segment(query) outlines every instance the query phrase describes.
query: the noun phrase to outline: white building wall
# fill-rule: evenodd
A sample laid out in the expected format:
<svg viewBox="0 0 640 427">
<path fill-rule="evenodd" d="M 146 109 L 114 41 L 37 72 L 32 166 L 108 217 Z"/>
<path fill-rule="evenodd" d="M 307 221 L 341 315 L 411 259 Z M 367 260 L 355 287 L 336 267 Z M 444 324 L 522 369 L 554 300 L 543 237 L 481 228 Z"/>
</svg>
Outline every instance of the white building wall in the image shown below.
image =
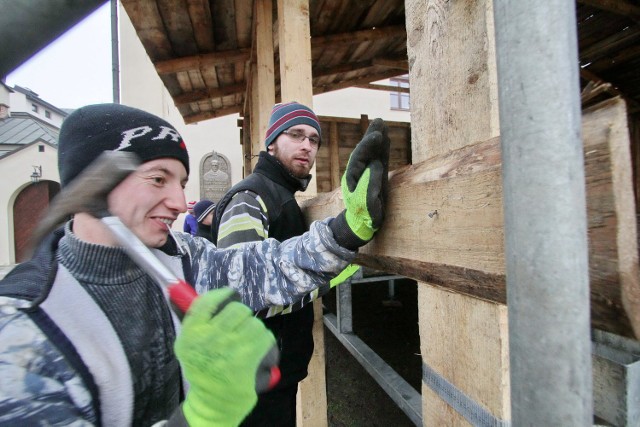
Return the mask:
<svg viewBox="0 0 640 427">
<path fill-rule="evenodd" d="M 0 193 L 0 230 L 7 230 L 0 234 L 0 266 L 9 265 L 15 263 L 15 249 L 13 219 L 13 208 L 16 197 L 26 186 L 31 185 L 30 176 L 34 170 L 32 166 L 37 165 L 42 166 L 42 174 L 41 181 L 51 181 L 60 182 L 57 166 L 57 149 L 47 144 L 35 143 L 9 154 L 5 157 L 0 158 L 0 167 L 3 179 L 3 189 Z M 39 152 L 39 145 L 44 145 L 44 152 Z"/>
<path fill-rule="evenodd" d="M 16 91 L 9 95 L 10 103 L 9 101 L 11 114 L 12 113 L 20 112 L 29 114 L 58 128 L 61 127 L 64 117 L 52 109 L 36 101 L 28 99 L 25 94 Z M 39 111 L 35 112 L 32 109 L 32 104 L 37 105 Z M 50 117 L 46 118 L 45 111 L 50 111 Z"/>
</svg>

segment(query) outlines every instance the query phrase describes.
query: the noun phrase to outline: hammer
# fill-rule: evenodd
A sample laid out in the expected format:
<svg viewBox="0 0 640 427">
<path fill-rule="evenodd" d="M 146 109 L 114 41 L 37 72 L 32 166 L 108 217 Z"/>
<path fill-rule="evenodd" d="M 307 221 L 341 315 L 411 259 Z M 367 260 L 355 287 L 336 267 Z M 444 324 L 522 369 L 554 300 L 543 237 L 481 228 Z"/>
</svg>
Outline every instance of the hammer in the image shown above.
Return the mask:
<svg viewBox="0 0 640 427">
<path fill-rule="evenodd" d="M 108 210 L 107 195 L 139 166 L 139 161 L 133 153 L 118 151 L 105 151 L 65 188 L 53 200 L 47 213 L 34 232 L 32 239 L 33 247 L 71 215 L 78 212 L 89 213 L 105 224 L 130 257 L 159 284 L 167 289 L 171 302 L 178 310 L 177 314 L 182 317 L 197 296 L 195 290 L 169 270 L 131 230 L 116 216 L 111 215 Z"/>
</svg>

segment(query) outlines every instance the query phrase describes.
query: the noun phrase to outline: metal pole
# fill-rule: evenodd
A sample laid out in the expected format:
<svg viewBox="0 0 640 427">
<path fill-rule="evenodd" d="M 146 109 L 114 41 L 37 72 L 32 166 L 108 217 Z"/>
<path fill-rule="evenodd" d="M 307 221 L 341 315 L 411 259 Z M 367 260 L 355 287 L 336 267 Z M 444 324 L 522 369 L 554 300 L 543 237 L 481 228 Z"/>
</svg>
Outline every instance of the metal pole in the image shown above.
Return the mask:
<svg viewBox="0 0 640 427">
<path fill-rule="evenodd" d="M 503 172 L 507 298 L 509 314 L 512 426 L 548 425 L 578 426 L 593 425 L 586 211 L 580 105 L 575 2 L 563 0 L 528 1 L 495 0 L 494 4 Z"/>
<path fill-rule="evenodd" d="M 120 72 L 119 53 L 118 18 L 118 0 L 111 0 L 111 34 L 112 74 L 112 81 L 113 103 L 120 103 L 120 85 L 119 76 Z"/>
</svg>

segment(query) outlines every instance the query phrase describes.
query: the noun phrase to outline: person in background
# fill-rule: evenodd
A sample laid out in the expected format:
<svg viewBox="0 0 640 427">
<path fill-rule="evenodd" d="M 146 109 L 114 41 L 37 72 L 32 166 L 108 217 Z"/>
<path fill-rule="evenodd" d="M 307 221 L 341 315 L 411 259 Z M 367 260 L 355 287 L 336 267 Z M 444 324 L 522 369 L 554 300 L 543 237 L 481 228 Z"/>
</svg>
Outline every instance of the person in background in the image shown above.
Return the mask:
<svg viewBox="0 0 640 427">
<path fill-rule="evenodd" d="M 308 106 L 295 102 L 274 105 L 271 113 L 264 143 L 266 150 L 261 152 L 253 173 L 230 189 L 217 204 L 217 219 L 213 227 L 219 248 L 237 248 L 248 242 L 259 241 L 272 237 L 280 241 L 303 234 L 307 229 L 302 212 L 295 198 L 295 192 L 305 191 L 311 179 L 310 171 L 314 164 L 322 140 L 320 120 Z M 259 396 L 257 405 L 243 422 L 241 426 L 265 426 L 296 427 L 296 396 L 299 384 L 308 374 L 308 365 L 313 353 L 314 345 L 312 332 L 314 320 L 313 304 L 307 304 L 301 307 L 285 309 L 280 308 L 284 314 L 263 319 L 265 324 L 275 335 L 281 354 L 280 368 L 283 377 L 275 388 Z M 386 138 L 386 132 L 380 122 L 377 122 L 381 137 Z"/>
<path fill-rule="evenodd" d="M 171 225 L 186 208 L 184 189 L 189 175 L 189 158 L 184 141 L 172 125 L 155 115 L 119 104 L 99 104 L 79 108 L 66 118 L 59 133 L 58 162 L 62 191 L 105 150 L 134 152 L 142 164 L 108 194 L 107 207 L 176 275 L 188 281 L 201 296 L 192 304 L 181 325 L 167 300 L 166 290 L 154 281 L 121 248 L 107 226 L 89 212 L 81 211 L 40 243 L 31 259 L 15 267 L 0 283 L 0 425 L 152 425 L 161 421 L 170 426 L 238 425 L 252 409 L 269 370 L 278 360 L 274 337 L 252 313 L 274 305 L 295 303 L 339 273 L 355 257 L 357 249 L 371 239 L 381 224 L 384 215 L 385 149 L 382 138 L 365 141 L 355 150 L 347 168 L 348 184 L 345 188 L 345 210 L 334 218 L 314 222 L 305 235 L 282 242 L 270 239 L 237 249 L 219 250 L 211 242 L 180 232 L 169 234 Z"/>
<path fill-rule="evenodd" d="M 197 220 L 198 230 L 195 236 L 203 237 L 210 241 L 213 241 L 211 229 L 211 225 L 213 220 L 215 206 L 215 203 L 209 200 L 203 199 L 198 202 L 194 207 L 194 215 Z"/>
<path fill-rule="evenodd" d="M 194 214 L 193 210 L 195 205 L 196 205 L 196 201 L 191 201 L 187 203 L 187 213 L 185 216 L 183 226 L 183 231 L 190 234 L 194 236 L 197 234 L 197 220 Z"/>
</svg>

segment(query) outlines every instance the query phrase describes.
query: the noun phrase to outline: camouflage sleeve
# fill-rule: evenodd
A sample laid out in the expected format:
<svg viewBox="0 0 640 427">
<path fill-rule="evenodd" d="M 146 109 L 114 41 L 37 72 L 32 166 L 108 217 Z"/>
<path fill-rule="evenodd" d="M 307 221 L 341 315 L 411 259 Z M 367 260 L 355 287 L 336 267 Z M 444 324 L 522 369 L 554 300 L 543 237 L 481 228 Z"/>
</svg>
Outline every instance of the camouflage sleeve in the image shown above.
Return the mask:
<svg viewBox="0 0 640 427">
<path fill-rule="evenodd" d="M 59 352 L 47 339 L 26 314 L 18 310 L 10 298 L 0 297 L 0 381 L 0 425 L 92 426 L 96 421 L 90 395 L 80 377 L 66 362 Z"/>
<path fill-rule="evenodd" d="M 197 292 L 202 293 L 212 289 L 228 286 L 233 288 L 239 292 L 244 303 L 256 311 L 273 306 L 293 304 L 303 299 L 305 295 L 327 284 L 352 261 L 356 253 L 343 248 L 337 244 L 329 227 L 330 219 L 312 223 L 309 231 L 300 236 L 285 241 L 281 243 L 274 239 L 248 243 L 238 248 L 228 249 L 216 249 L 214 245 L 208 244 L 202 239 L 190 239 L 190 247 L 192 258 L 192 270 Z"/>
</svg>

